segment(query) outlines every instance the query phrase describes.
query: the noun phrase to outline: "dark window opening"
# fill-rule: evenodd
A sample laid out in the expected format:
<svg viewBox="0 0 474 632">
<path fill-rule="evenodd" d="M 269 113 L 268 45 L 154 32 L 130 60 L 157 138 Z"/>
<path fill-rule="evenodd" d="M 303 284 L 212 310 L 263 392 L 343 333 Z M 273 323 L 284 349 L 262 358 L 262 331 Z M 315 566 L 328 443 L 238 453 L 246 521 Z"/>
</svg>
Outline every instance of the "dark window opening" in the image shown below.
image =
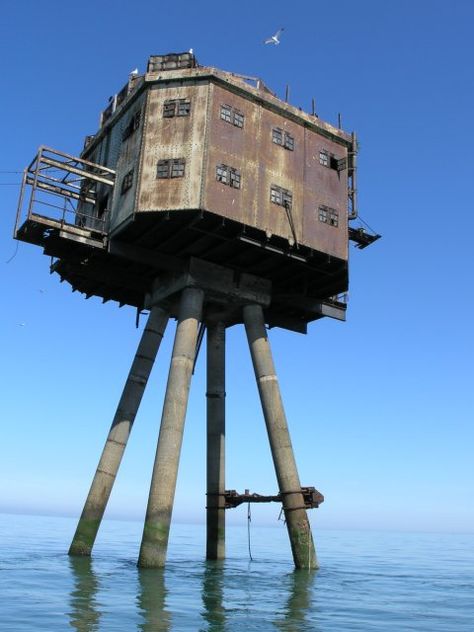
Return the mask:
<svg viewBox="0 0 474 632">
<path fill-rule="evenodd" d="M 272 185 L 270 191 L 270 201 L 275 204 L 282 206 L 291 210 L 292 204 L 292 194 L 290 191 L 275 185 Z"/>
<path fill-rule="evenodd" d="M 128 124 L 125 128 L 122 133 L 122 141 L 124 141 L 128 138 L 139 128 L 141 119 L 141 110 L 139 110 L 133 114 Z"/>
<path fill-rule="evenodd" d="M 125 175 L 122 181 L 121 190 L 121 194 L 123 194 L 127 191 L 132 187 L 133 181 L 134 170 L 132 169 Z"/>
<path fill-rule="evenodd" d="M 221 183 L 229 186 L 233 188 L 240 189 L 241 185 L 241 176 L 240 172 L 236 169 L 223 164 L 221 164 L 216 166 L 216 180 Z"/>
<path fill-rule="evenodd" d="M 347 162 L 346 158 L 338 158 L 333 154 L 330 153 L 326 150 L 321 150 L 319 153 L 319 160 L 320 164 L 324 166 L 340 172 L 347 168 Z"/>
<path fill-rule="evenodd" d="M 182 177 L 185 175 L 185 160 L 180 158 L 181 159 L 166 159 L 158 161 L 157 166 L 157 172 L 156 177 L 159 179 L 164 179 Z"/>
<path fill-rule="evenodd" d="M 191 103 L 189 99 L 172 99 L 164 102 L 163 109 L 163 118 L 171 118 L 177 116 L 179 117 L 184 116 L 189 116 L 191 108 Z"/>
<path fill-rule="evenodd" d="M 226 122 L 230 123 L 239 128 L 243 128 L 244 124 L 244 114 L 238 110 L 228 105 L 221 105 L 220 110 L 220 118 Z"/>
<path fill-rule="evenodd" d="M 97 212 L 97 216 L 99 219 L 103 217 L 106 212 L 108 211 L 108 206 L 109 196 L 108 194 L 106 195 L 100 199 L 98 206 Z"/>
</svg>

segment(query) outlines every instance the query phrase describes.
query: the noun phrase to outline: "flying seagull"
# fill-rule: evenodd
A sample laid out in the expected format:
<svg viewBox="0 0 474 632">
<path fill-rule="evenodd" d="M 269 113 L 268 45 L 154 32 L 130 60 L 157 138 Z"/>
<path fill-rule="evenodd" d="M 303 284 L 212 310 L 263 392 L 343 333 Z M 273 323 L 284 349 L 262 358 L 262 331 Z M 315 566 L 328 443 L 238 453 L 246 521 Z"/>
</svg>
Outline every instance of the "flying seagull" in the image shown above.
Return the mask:
<svg viewBox="0 0 474 632">
<path fill-rule="evenodd" d="M 282 26 L 273 36 L 272 36 L 264 41 L 264 44 L 268 44 L 279 45 L 280 43 L 279 37 L 284 29 Z"/>
</svg>

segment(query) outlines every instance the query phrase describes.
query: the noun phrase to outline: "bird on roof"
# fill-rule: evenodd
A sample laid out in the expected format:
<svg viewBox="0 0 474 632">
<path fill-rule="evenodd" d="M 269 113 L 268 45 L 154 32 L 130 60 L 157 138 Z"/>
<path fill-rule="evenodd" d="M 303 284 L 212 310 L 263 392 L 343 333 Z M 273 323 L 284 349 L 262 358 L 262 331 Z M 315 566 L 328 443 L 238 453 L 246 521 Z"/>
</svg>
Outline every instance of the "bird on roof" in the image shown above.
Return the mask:
<svg viewBox="0 0 474 632">
<path fill-rule="evenodd" d="M 278 45 L 281 43 L 280 42 L 279 38 L 283 30 L 285 29 L 282 27 L 272 36 L 264 41 L 264 44 L 269 44 Z"/>
<path fill-rule="evenodd" d="M 138 68 L 136 68 L 130 72 L 130 75 L 134 75 L 135 76 L 139 74 L 139 72 Z"/>
</svg>

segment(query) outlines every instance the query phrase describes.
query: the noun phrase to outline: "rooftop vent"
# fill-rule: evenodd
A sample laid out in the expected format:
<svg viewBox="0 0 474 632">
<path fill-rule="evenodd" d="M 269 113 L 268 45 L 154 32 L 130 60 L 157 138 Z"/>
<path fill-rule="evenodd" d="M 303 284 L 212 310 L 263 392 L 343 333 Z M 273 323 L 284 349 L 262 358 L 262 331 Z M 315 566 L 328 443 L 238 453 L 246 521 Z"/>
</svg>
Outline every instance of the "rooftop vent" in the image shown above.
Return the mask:
<svg viewBox="0 0 474 632">
<path fill-rule="evenodd" d="M 157 55 L 149 57 L 147 72 L 154 72 L 172 70 L 186 68 L 195 68 L 197 65 L 196 59 L 193 53 L 189 52 L 182 53 L 172 53 L 165 55 Z"/>
</svg>

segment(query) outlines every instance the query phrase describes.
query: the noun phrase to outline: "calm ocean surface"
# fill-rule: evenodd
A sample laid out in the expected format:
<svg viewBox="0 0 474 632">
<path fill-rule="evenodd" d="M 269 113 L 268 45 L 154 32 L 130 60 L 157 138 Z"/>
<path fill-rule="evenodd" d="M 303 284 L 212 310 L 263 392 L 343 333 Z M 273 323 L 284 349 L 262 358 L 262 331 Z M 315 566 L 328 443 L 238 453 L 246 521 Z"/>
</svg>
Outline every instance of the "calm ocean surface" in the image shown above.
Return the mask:
<svg viewBox="0 0 474 632">
<path fill-rule="evenodd" d="M 132 522 L 104 521 L 93 560 L 68 558 L 66 552 L 77 521 L 68 518 L 0 515 L 0 630 L 13 632 L 74 630 L 83 631 L 244 631 L 271 630 L 328 632 L 351 631 L 379 631 L 474 632 L 474 535 L 415 534 L 353 531 L 315 531 L 321 569 L 317 572 L 294 572 L 285 528 L 251 528 L 253 562 L 249 560 L 246 528 L 229 527 L 227 535 L 228 559 L 222 564 L 203 561 L 205 534 L 203 526 L 173 524 L 167 568 L 163 571 L 137 569 L 136 562 L 141 534 L 141 524 Z"/>
</svg>

